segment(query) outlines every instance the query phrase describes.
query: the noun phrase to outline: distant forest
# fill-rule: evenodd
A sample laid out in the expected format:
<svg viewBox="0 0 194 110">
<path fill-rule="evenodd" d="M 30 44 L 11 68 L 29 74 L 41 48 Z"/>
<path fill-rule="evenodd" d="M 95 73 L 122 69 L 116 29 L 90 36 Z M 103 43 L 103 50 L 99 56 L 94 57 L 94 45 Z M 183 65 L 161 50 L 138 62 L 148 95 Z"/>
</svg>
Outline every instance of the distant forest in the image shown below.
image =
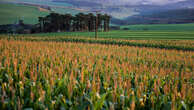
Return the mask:
<svg viewBox="0 0 194 110">
<path fill-rule="evenodd" d="M 103 14 L 97 14 L 96 16 L 92 13 L 86 14 L 82 13 L 76 14 L 78 15 L 73 16 L 70 14 L 66 14 L 64 15 L 56 13 L 52 13 L 44 17 L 39 17 L 39 28 L 40 32 L 52 32 L 67 31 L 65 32 L 74 31 L 95 31 L 96 27 L 106 32 L 107 31 L 109 31 L 110 23 L 110 16 L 106 14 L 102 15 Z"/>
<path fill-rule="evenodd" d="M 36 25 L 30 24 L 24 24 L 23 20 L 19 20 L 18 23 L 13 24 L 1 25 L 0 26 L 0 33 L 14 33 L 23 34 L 38 33 L 57 32 L 71 32 L 78 31 L 82 32 L 85 31 L 89 31 L 91 32 L 100 30 L 106 32 L 110 30 L 110 22 L 111 18 L 109 15 L 105 14 L 104 15 L 99 13 L 100 14 L 95 15 L 92 13 L 86 14 L 82 13 L 78 13 L 78 14 L 74 16 L 70 14 L 66 14 L 50 13 L 50 14 L 44 17 L 38 17 L 39 23 L 35 24 Z"/>
</svg>

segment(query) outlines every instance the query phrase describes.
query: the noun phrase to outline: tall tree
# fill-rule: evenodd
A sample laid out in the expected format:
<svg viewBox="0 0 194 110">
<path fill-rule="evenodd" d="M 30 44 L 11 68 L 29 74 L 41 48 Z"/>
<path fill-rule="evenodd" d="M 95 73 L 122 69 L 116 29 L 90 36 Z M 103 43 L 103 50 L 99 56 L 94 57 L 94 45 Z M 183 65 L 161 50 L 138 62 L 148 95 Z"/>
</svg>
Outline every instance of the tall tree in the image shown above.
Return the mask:
<svg viewBox="0 0 194 110">
<path fill-rule="evenodd" d="M 94 17 L 93 13 L 89 13 L 88 16 L 88 25 L 89 31 L 94 31 L 95 27 L 95 15 Z"/>
<path fill-rule="evenodd" d="M 106 13 L 103 17 L 104 23 L 104 32 L 108 31 L 107 30 L 107 19 L 106 21 L 107 17 L 107 15 Z"/>
<path fill-rule="evenodd" d="M 78 15 L 72 16 L 71 14 L 67 14 L 63 15 L 55 13 L 51 13 L 45 17 L 39 17 L 39 20 L 40 32 L 56 32 L 60 30 L 61 31 L 94 31 L 97 25 L 98 29 L 97 30 L 100 28 L 101 30 L 103 26 L 102 23 L 104 23 L 104 31 L 108 31 L 109 30 L 110 18 L 111 17 L 106 14 L 105 15 L 97 14 L 95 17 L 93 13 L 86 14 L 82 13 L 76 14 Z M 98 19 L 98 23 L 97 21 Z"/>
<path fill-rule="evenodd" d="M 102 29 L 102 25 L 103 17 L 101 14 L 97 14 L 98 20 L 98 25 L 97 23 L 98 27 L 98 28 Z"/>
<path fill-rule="evenodd" d="M 108 14 L 107 19 L 107 31 L 111 30 L 110 29 L 110 20 L 111 18 Z"/>
<path fill-rule="evenodd" d="M 39 27 L 41 33 L 42 31 L 43 33 L 43 17 L 38 17 L 39 25 L 40 29 Z"/>
<path fill-rule="evenodd" d="M 110 21 L 110 16 L 106 14 L 103 16 L 104 24 L 104 32 L 105 32 L 109 31 Z"/>
<path fill-rule="evenodd" d="M 63 20 L 64 23 L 64 27 L 65 31 L 70 31 L 71 29 L 72 20 L 73 18 L 71 14 L 65 14 L 63 17 L 64 22 Z"/>
</svg>

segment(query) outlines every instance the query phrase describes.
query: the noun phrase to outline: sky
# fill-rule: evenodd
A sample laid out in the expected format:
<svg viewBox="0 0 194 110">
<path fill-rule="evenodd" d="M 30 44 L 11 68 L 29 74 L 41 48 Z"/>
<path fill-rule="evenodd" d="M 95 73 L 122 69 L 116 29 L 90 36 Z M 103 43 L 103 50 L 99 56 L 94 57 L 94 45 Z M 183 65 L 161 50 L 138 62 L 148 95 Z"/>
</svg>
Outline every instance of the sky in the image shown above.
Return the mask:
<svg viewBox="0 0 194 110">
<path fill-rule="evenodd" d="M 180 2 L 185 1 L 194 1 L 194 0 L 58 0 L 59 1 L 84 1 L 96 3 L 99 3 L 106 6 L 107 5 L 115 6 L 120 5 L 165 5 L 167 4 Z M 43 1 L 47 1 L 51 2 L 49 1 L 55 1 L 53 0 L 28 0 L 30 1 L 39 2 Z M 0 0 L 1 1 L 29 1 L 27 0 Z M 56 0 L 54 0 L 56 1 L 58 1 Z"/>
<path fill-rule="evenodd" d="M 193 5 L 194 1 L 194 0 L 3 0 L 4 1 L 16 1 L 36 3 L 36 2 L 45 4 L 46 2 L 48 6 L 48 3 L 57 3 L 63 6 L 66 6 L 61 2 L 51 2 L 54 1 L 72 1 L 76 2 L 77 1 L 81 2 L 84 1 L 92 3 L 96 3 L 100 4 L 100 9 L 102 8 L 104 12 L 109 14 L 115 17 L 116 18 L 127 18 L 127 17 L 139 14 L 139 11 L 136 10 L 139 9 L 135 7 L 138 6 L 142 7 L 142 5 L 148 5 L 149 8 L 149 4 L 150 5 L 154 6 L 152 5 L 159 7 L 157 6 L 168 6 L 168 5 L 169 4 L 173 4 L 169 6 L 174 6 L 174 3 L 183 2 L 192 2 Z M 79 5 L 81 6 L 79 8 L 90 10 L 95 10 L 99 8 L 98 6 L 96 7 L 90 7 L 90 5 L 86 6 Z M 116 10 L 111 8 L 117 8 Z M 179 5 L 180 7 L 183 5 Z M 164 7 L 165 10 L 166 7 Z M 2 0 L 0 0 L 1 2 Z M 101 7 L 102 6 L 104 7 Z"/>
<path fill-rule="evenodd" d="M 189 1 L 187 0 L 72 0 L 75 1 L 86 1 L 98 3 L 101 3 L 105 5 L 115 5 L 113 6 L 118 5 L 164 5 L 172 3 L 175 3 L 183 1 Z"/>
<path fill-rule="evenodd" d="M 110 6 L 116 7 L 117 6 L 129 6 L 129 7 L 123 7 L 116 11 L 114 9 L 113 11 L 111 10 L 105 11 L 107 12 L 116 18 L 125 18 L 129 16 L 132 16 L 137 14 L 139 13 L 135 11 L 134 8 L 130 8 L 130 5 L 131 6 L 142 5 L 147 5 L 164 6 L 170 4 L 181 2 L 190 1 L 194 1 L 194 0 L 71 0 L 74 1 L 85 1 L 89 2 L 98 3 L 105 7 L 106 8 Z"/>
</svg>

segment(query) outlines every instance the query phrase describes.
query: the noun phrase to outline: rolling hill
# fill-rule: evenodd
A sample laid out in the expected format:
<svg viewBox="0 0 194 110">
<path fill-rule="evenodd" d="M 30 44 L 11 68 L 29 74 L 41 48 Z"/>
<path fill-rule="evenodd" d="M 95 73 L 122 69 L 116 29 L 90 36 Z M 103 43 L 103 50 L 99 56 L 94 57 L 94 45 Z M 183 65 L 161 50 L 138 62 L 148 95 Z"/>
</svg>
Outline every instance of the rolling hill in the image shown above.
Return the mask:
<svg viewBox="0 0 194 110">
<path fill-rule="evenodd" d="M 190 23 L 194 23 L 194 9 L 190 8 L 186 8 L 184 9 L 177 9 L 165 11 L 161 11 L 150 13 L 144 14 L 146 13 L 141 13 L 138 15 L 131 16 L 127 18 L 122 20 L 116 19 L 112 19 L 112 23 L 115 24 L 121 25 L 132 24 L 173 24 Z"/>
<path fill-rule="evenodd" d="M 5 24 L 12 24 L 19 20 L 19 19 L 23 19 L 24 21 L 24 23 L 30 24 L 34 24 L 38 23 L 38 17 L 42 16 L 46 16 L 47 15 L 51 12 L 54 12 L 62 14 L 69 13 L 74 15 L 80 12 L 79 10 L 71 9 L 72 8 L 67 8 L 59 6 L 53 4 L 52 6 L 50 5 L 44 4 L 46 5 L 40 4 L 36 4 L 29 2 L 30 3 L 24 2 L 15 3 L 7 2 L 0 2 L 0 25 Z M 51 10 L 43 9 L 45 8 L 43 7 L 47 7 Z M 42 6 L 43 8 L 41 8 Z"/>
<path fill-rule="evenodd" d="M 0 6 L 0 24 L 12 24 L 16 22 L 20 19 L 23 19 L 24 21 L 24 23 L 30 24 L 34 24 L 38 22 L 38 17 L 40 16 L 44 16 L 48 14 L 50 12 L 45 11 L 41 11 L 37 8 L 39 7 L 31 6 L 27 6 L 19 4 L 13 4 L 5 3 L 1 3 Z"/>
</svg>

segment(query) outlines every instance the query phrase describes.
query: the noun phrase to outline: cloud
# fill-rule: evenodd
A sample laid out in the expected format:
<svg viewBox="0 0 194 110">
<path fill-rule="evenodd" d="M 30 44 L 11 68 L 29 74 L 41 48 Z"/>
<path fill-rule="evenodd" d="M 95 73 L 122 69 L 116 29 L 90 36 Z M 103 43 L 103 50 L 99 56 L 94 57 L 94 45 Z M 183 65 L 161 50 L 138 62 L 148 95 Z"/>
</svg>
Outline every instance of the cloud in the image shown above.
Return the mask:
<svg viewBox="0 0 194 110">
<path fill-rule="evenodd" d="M 92 10 L 95 10 L 99 8 L 100 10 L 102 7 L 103 12 L 107 13 L 116 18 L 122 19 L 126 18 L 130 16 L 137 15 L 139 14 L 139 12 L 136 7 L 138 7 L 144 5 L 154 5 L 158 6 L 156 5 L 162 6 L 164 5 L 176 3 L 184 1 L 191 1 L 189 0 L 70 0 L 75 2 L 77 1 L 81 2 L 85 3 L 83 2 L 96 3 L 101 4 L 101 5 L 94 7 L 87 6 L 85 7 L 84 8 Z M 82 8 L 84 7 L 80 5 L 81 9 Z"/>
<path fill-rule="evenodd" d="M 147 0 L 143 1 L 149 3 L 147 4 L 158 5 L 163 5 L 171 3 L 175 3 L 184 1 L 188 1 L 186 0 Z"/>
<path fill-rule="evenodd" d="M 119 19 L 123 19 L 128 17 L 131 16 L 139 14 L 137 13 L 139 12 L 135 12 L 133 9 L 123 8 L 122 9 L 121 8 L 119 12 L 115 11 L 112 11 L 106 12 L 115 18 Z"/>
<path fill-rule="evenodd" d="M 106 6 L 107 5 L 111 5 L 115 6 L 120 5 L 143 5 L 141 4 L 148 5 L 163 5 L 171 3 L 175 3 L 183 1 L 189 1 L 187 0 L 94 0 L 96 1 L 90 0 L 73 0 L 76 1 L 85 1 L 98 3 L 102 4 Z"/>
</svg>

